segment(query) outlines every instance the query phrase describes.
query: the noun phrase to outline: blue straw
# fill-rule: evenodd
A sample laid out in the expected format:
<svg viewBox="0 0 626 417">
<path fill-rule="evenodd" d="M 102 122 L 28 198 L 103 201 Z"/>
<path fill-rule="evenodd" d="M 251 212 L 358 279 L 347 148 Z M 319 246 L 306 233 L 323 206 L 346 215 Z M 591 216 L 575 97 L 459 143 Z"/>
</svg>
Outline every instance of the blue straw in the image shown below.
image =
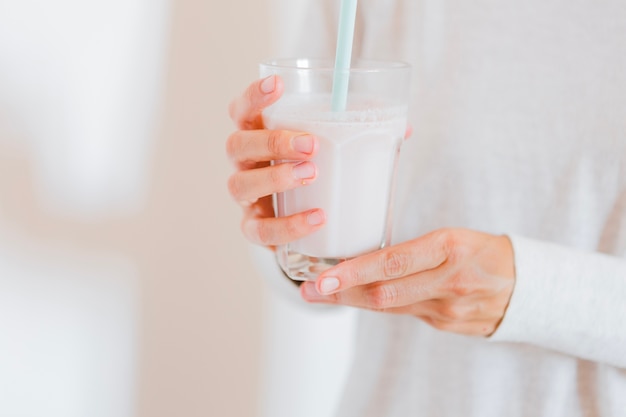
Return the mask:
<svg viewBox="0 0 626 417">
<path fill-rule="evenodd" d="M 335 112 L 341 112 L 346 109 L 349 80 L 349 72 L 350 68 L 356 16 L 357 0 L 342 0 L 340 12 L 335 64 L 333 80 L 332 97 L 332 110 Z"/>
</svg>

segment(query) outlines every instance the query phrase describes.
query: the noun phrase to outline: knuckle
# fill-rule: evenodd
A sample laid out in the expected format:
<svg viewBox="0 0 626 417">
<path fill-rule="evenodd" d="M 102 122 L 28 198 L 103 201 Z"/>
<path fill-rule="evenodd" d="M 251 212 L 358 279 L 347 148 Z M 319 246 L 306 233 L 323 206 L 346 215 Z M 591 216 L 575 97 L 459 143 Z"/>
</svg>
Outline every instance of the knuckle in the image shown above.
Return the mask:
<svg viewBox="0 0 626 417">
<path fill-rule="evenodd" d="M 383 264 L 383 272 L 385 277 L 389 278 L 393 278 L 403 276 L 406 272 L 408 268 L 409 258 L 406 254 L 395 252 L 397 251 L 390 251 L 392 252 L 385 253 L 382 260 Z"/>
<path fill-rule="evenodd" d="M 278 159 L 287 156 L 290 152 L 291 134 L 284 130 L 270 130 L 268 134 L 267 141 L 267 149 L 270 154 L 275 156 L 277 160 Z"/>
<path fill-rule="evenodd" d="M 423 316 L 418 316 L 420 319 L 432 327 L 436 329 L 441 331 L 452 332 L 458 328 L 459 324 L 455 322 L 449 320 L 445 318 L 440 315 L 434 315 L 431 314 Z"/>
<path fill-rule="evenodd" d="M 254 223 L 256 223 L 255 230 L 256 240 L 261 243 L 265 245 L 269 245 L 274 243 L 274 238 L 275 234 L 273 228 L 271 228 L 267 221 L 258 220 Z"/>
<path fill-rule="evenodd" d="M 240 224 L 241 231 L 244 237 L 249 241 L 253 243 L 261 243 L 255 233 L 258 221 L 250 216 L 244 216 Z"/>
<path fill-rule="evenodd" d="M 453 324 L 450 322 L 444 320 L 432 319 L 430 324 L 435 328 L 441 331 L 452 331 L 453 329 Z"/>
<path fill-rule="evenodd" d="M 466 257 L 468 253 L 468 249 L 466 244 L 465 235 L 461 230 L 449 228 L 445 228 L 441 230 L 440 229 L 438 238 L 440 244 L 444 249 L 448 262 L 457 262 Z"/>
<path fill-rule="evenodd" d="M 288 218 L 284 225 L 284 232 L 286 236 L 287 239 L 291 240 L 296 238 L 299 237 L 300 233 L 299 221 L 294 218 Z"/>
<path fill-rule="evenodd" d="M 383 310 L 394 305 L 398 297 L 397 289 L 393 286 L 389 285 L 384 285 L 373 285 L 369 287 L 366 291 L 366 298 L 368 305 L 374 309 L 379 310 Z"/>
<path fill-rule="evenodd" d="M 234 100 L 229 108 L 230 117 L 237 126 L 244 128 L 252 128 L 251 123 L 251 119 L 255 111 L 254 104 L 254 98 L 249 88 L 240 96 L 240 97 Z"/>
<path fill-rule="evenodd" d="M 227 184 L 228 190 L 231 196 L 236 200 L 238 200 L 241 195 L 242 191 L 241 181 L 240 180 L 238 175 L 234 174 L 229 177 Z"/>
<path fill-rule="evenodd" d="M 253 237 L 253 240 L 265 245 L 280 245 L 294 240 L 302 236 L 299 225 L 299 219 L 290 217 L 289 218 L 273 219 L 273 221 L 268 221 L 268 219 L 257 219 L 252 233 Z"/>
<path fill-rule="evenodd" d="M 439 330 L 445 330 L 445 325 L 443 321 L 434 319 L 428 319 L 428 324 L 429 324 L 433 327 Z"/>
<path fill-rule="evenodd" d="M 472 291 L 471 285 L 465 275 L 460 272 L 455 272 L 446 280 L 445 287 L 447 293 L 455 297 L 461 298 L 469 295 Z"/>
<path fill-rule="evenodd" d="M 241 128 L 248 129 L 254 128 L 253 118 L 258 106 L 255 94 L 254 83 L 244 91 L 242 95 L 231 102 L 229 106 L 229 115 L 232 121 Z"/>
<path fill-rule="evenodd" d="M 267 148 L 268 152 L 272 155 L 282 155 L 283 144 L 284 140 L 282 131 L 278 130 L 271 130 L 267 137 Z"/>
<path fill-rule="evenodd" d="M 444 228 L 437 231 L 436 238 L 441 246 L 444 248 L 445 253 L 449 256 L 454 250 L 457 244 L 457 237 L 453 230 L 449 228 Z"/>
<path fill-rule="evenodd" d="M 446 322 L 442 320 L 433 317 L 433 316 L 429 315 L 425 315 L 423 316 L 419 316 L 420 319 L 432 327 L 439 330 L 445 330 L 446 326 Z"/>
<path fill-rule="evenodd" d="M 240 144 L 239 131 L 237 131 L 230 134 L 226 142 L 226 152 L 227 156 L 231 159 L 235 159 L 238 153 L 240 148 Z"/>
<path fill-rule="evenodd" d="M 366 284 L 368 281 L 367 272 L 359 268 L 352 268 L 354 267 L 346 269 L 348 270 L 344 272 L 346 278 L 343 278 L 353 286 L 362 285 Z"/>
<path fill-rule="evenodd" d="M 268 169 L 268 183 L 271 184 L 273 189 L 279 190 L 283 187 L 280 186 L 284 183 L 285 173 L 285 169 L 291 169 L 287 164 L 280 164 Z"/>
<path fill-rule="evenodd" d="M 442 305 L 439 310 L 440 316 L 445 319 L 444 321 L 456 322 L 461 321 L 466 317 L 465 309 L 458 305 L 454 303 L 448 303 Z"/>
<path fill-rule="evenodd" d="M 254 82 L 248 86 L 244 92 L 243 97 L 249 106 L 253 106 L 256 101 L 258 86 L 257 82 Z"/>
</svg>

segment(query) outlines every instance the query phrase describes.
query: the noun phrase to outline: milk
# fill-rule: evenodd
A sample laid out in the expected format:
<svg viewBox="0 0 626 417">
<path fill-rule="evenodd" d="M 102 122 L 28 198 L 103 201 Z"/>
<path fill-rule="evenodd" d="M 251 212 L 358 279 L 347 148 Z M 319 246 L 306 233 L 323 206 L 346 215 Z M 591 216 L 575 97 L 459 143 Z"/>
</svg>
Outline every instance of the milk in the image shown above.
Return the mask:
<svg viewBox="0 0 626 417">
<path fill-rule="evenodd" d="M 306 258 L 327 258 L 340 260 L 354 257 L 379 249 L 389 242 L 390 203 L 392 196 L 396 161 L 406 128 L 406 107 L 383 106 L 375 101 L 364 98 L 353 103 L 346 112 L 339 114 L 328 111 L 326 103 L 331 100 L 326 97 L 287 97 L 282 98 L 275 104 L 264 112 L 264 121 L 267 128 L 307 132 L 314 134 L 319 140 L 319 151 L 312 161 L 316 164 L 318 172 L 316 180 L 307 185 L 277 195 L 275 201 L 277 216 L 286 216 L 319 207 L 324 210 L 327 222 L 321 229 L 308 236 L 291 243 L 287 247 L 288 255 L 299 254 Z"/>
</svg>

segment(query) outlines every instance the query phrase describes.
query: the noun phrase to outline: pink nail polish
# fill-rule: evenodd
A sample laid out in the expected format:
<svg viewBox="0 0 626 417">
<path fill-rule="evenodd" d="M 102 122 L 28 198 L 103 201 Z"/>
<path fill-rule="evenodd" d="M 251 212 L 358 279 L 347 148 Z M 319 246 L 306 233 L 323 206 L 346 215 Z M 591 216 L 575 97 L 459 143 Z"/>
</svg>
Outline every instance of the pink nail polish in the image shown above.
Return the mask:
<svg viewBox="0 0 626 417">
<path fill-rule="evenodd" d="M 340 284 L 340 282 L 338 278 L 334 277 L 325 277 L 320 283 L 320 292 L 323 294 L 328 294 L 334 291 L 339 288 Z"/>
<path fill-rule="evenodd" d="M 293 170 L 293 174 L 295 178 L 299 180 L 304 179 L 311 179 L 315 176 L 316 170 L 315 165 L 309 162 L 303 162 L 294 166 Z"/>
<path fill-rule="evenodd" d="M 268 94 L 274 91 L 276 84 L 276 79 L 274 75 L 271 75 L 266 78 L 262 81 L 260 86 L 261 92 L 265 93 L 263 94 Z"/>
<path fill-rule="evenodd" d="M 314 142 L 314 137 L 310 135 L 301 135 L 293 138 L 292 145 L 294 150 L 302 153 L 309 154 L 313 153 L 315 143 Z"/>
<path fill-rule="evenodd" d="M 312 226 L 320 225 L 321 224 L 325 221 L 325 217 L 321 211 L 317 210 L 308 214 L 307 219 L 307 223 Z"/>
</svg>

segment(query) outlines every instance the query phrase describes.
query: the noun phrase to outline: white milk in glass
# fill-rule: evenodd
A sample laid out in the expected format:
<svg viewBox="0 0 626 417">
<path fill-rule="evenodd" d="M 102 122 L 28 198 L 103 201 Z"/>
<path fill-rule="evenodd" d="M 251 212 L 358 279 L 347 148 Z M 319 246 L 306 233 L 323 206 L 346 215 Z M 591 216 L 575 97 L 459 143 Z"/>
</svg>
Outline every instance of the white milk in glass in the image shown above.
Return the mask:
<svg viewBox="0 0 626 417">
<path fill-rule="evenodd" d="M 326 215 L 326 223 L 321 229 L 282 248 L 284 258 L 280 265 L 290 264 L 288 274 L 303 279 L 313 279 L 322 271 L 309 269 L 312 264 L 331 266 L 343 260 L 361 255 L 378 249 L 389 243 L 390 235 L 391 207 L 396 161 L 406 128 L 406 107 L 381 105 L 380 101 L 352 97 L 347 112 L 333 113 L 329 111 L 330 96 L 292 96 L 284 97 L 264 112 L 264 121 L 267 128 L 307 132 L 315 135 L 319 140 L 319 151 L 312 161 L 316 164 L 318 173 L 316 180 L 309 184 L 277 195 L 275 201 L 277 216 L 287 216 L 315 208 L 322 208 Z M 301 268 L 297 266 L 300 257 Z"/>
</svg>

